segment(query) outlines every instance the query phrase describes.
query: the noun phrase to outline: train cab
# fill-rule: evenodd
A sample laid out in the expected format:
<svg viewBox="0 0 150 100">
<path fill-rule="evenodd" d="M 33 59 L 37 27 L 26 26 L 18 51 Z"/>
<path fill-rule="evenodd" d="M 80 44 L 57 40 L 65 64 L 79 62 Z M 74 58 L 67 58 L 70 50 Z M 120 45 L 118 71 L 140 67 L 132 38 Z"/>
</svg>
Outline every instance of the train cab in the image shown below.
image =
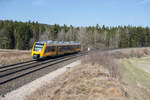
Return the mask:
<svg viewBox="0 0 150 100">
<path fill-rule="evenodd" d="M 35 42 L 32 49 L 32 55 L 33 59 L 37 59 L 43 57 L 44 55 L 44 51 L 45 51 L 44 47 L 46 47 L 46 43 Z"/>
</svg>

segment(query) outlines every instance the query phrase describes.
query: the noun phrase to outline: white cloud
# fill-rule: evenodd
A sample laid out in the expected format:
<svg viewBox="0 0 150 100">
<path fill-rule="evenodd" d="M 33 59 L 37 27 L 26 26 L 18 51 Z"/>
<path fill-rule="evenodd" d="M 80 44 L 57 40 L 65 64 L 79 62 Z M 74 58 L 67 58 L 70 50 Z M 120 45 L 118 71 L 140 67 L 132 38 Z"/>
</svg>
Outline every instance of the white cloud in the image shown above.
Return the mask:
<svg viewBox="0 0 150 100">
<path fill-rule="evenodd" d="M 142 0 L 138 3 L 141 4 L 145 4 L 150 3 L 150 0 Z"/>
<path fill-rule="evenodd" d="M 32 5 L 37 6 L 41 6 L 45 4 L 45 0 L 34 0 L 32 3 Z"/>
</svg>

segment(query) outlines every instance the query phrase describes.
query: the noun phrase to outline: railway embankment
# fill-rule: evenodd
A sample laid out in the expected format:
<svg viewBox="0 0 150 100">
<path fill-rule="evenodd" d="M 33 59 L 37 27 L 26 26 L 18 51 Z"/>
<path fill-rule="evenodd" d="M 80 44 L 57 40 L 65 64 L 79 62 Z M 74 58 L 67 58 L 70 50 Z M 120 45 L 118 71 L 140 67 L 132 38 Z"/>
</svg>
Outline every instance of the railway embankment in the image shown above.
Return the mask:
<svg viewBox="0 0 150 100">
<path fill-rule="evenodd" d="M 139 64 L 137 67 L 137 63 L 141 63 L 147 62 L 148 65 L 150 61 L 150 48 L 139 48 L 135 49 L 131 48 L 133 49 L 124 49 L 107 52 L 100 52 L 98 51 L 82 58 L 82 63 L 76 67 L 72 68 L 66 72 L 62 75 L 58 77 L 53 80 L 48 84 L 41 87 L 36 91 L 27 96 L 25 100 L 37 100 L 37 99 L 41 100 L 45 99 L 46 100 L 100 100 L 98 99 L 107 100 L 147 100 L 150 98 L 149 91 L 150 87 L 148 84 L 150 80 L 150 74 L 146 72 L 143 68 L 139 68 L 139 66 L 144 67 Z M 144 61 L 140 60 L 144 59 Z"/>
<path fill-rule="evenodd" d="M 6 66 L 4 66 L 0 67 L 0 96 L 6 97 L 5 96 L 7 93 L 17 89 L 17 88 L 22 87 L 22 86 L 31 82 L 49 73 L 54 71 L 79 59 L 79 57 L 83 56 L 85 53 L 82 52 L 80 53 L 69 55 L 58 57 L 54 57 L 54 58 L 37 61 L 32 61 L 21 63 L 14 64 Z"/>
<path fill-rule="evenodd" d="M 63 67 L 48 74 L 44 76 L 29 83 L 23 86 L 22 87 L 15 90 L 11 92 L 4 96 L 6 97 L 2 98 L 4 100 L 24 100 L 25 98 L 26 97 L 35 92 L 39 89 L 40 89 L 40 87 L 46 86 L 48 84 L 57 77 L 61 75 L 68 70 L 73 67 L 77 66 L 81 64 L 81 61 L 79 60 L 74 62 L 70 64 L 67 64 L 69 65 Z"/>
<path fill-rule="evenodd" d="M 57 72 L 53 72 L 58 76 L 53 79 L 51 79 L 52 75 L 48 76 L 47 77 L 46 81 L 41 83 L 36 81 L 31 82 L 35 84 L 33 84 L 29 86 L 31 90 L 26 91 L 27 88 L 18 88 L 19 92 L 10 92 L 13 94 L 8 94 L 5 99 L 8 97 L 8 99 L 11 100 L 9 97 L 14 95 L 15 96 L 20 98 L 17 100 L 26 100 L 79 100 L 100 100 L 98 99 L 107 100 L 149 100 L 150 96 L 149 94 L 150 90 L 149 81 L 150 83 L 150 73 L 146 70 L 149 70 L 150 60 L 150 48 L 133 48 L 131 49 L 121 49 L 109 51 L 108 52 L 104 51 L 97 51 L 85 56 L 81 58 L 81 64 L 71 68 L 72 67 L 67 67 L 67 70 L 66 70 L 60 74 L 62 72 L 59 72 L 61 69 L 57 69 L 60 70 Z M 22 94 L 26 94 L 24 99 L 22 95 Z M 37 85 L 38 83 L 42 85 Z"/>
</svg>

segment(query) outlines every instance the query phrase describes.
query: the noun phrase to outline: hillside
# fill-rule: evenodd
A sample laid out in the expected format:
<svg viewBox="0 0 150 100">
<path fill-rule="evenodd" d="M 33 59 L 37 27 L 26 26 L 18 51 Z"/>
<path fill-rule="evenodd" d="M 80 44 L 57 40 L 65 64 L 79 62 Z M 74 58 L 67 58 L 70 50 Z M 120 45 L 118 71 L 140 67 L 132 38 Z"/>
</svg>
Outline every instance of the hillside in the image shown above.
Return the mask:
<svg viewBox="0 0 150 100">
<path fill-rule="evenodd" d="M 149 95 L 150 88 L 149 84 L 150 80 L 150 73 L 148 73 L 144 70 L 145 68 L 149 69 L 149 63 L 150 59 L 149 55 L 150 53 L 150 49 L 148 48 L 137 49 L 119 50 L 110 53 L 104 52 L 96 52 L 82 58 L 82 63 L 81 65 L 74 68 L 70 68 L 64 75 L 62 75 L 51 82 L 51 83 L 46 85 L 42 87 L 38 90 L 30 95 L 26 97 L 26 100 L 80 100 L 100 100 L 98 99 L 105 100 L 149 100 L 150 96 Z M 116 56 L 113 55 L 120 51 L 120 57 Z M 141 64 L 145 64 L 143 68 Z M 140 59 L 139 57 L 140 54 Z M 139 66 L 141 67 L 140 69 Z"/>
</svg>

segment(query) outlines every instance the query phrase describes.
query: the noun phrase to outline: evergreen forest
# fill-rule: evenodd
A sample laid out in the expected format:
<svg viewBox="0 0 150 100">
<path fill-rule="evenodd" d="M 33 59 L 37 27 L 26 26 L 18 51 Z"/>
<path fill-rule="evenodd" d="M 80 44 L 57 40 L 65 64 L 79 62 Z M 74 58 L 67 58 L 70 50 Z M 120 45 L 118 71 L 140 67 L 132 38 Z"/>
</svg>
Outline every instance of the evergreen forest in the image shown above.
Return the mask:
<svg viewBox="0 0 150 100">
<path fill-rule="evenodd" d="M 61 26 L 57 24 L 53 25 L 41 24 L 37 22 L 30 22 L 32 21 L 24 22 L 20 22 L 8 20 L 0 20 L 0 48 L 3 49 L 12 49 L 29 50 L 31 49 L 34 42 L 37 41 L 45 41 L 49 40 L 60 41 L 77 41 L 81 43 L 82 49 L 87 49 L 88 47 L 96 49 L 105 48 L 120 48 L 139 47 L 145 47 L 150 46 L 150 28 L 148 27 L 134 26 L 118 26 L 114 27 L 100 26 L 98 24 L 94 26 L 82 27 L 73 27 L 72 25 L 68 26 L 64 24 L 64 25 Z"/>
</svg>

